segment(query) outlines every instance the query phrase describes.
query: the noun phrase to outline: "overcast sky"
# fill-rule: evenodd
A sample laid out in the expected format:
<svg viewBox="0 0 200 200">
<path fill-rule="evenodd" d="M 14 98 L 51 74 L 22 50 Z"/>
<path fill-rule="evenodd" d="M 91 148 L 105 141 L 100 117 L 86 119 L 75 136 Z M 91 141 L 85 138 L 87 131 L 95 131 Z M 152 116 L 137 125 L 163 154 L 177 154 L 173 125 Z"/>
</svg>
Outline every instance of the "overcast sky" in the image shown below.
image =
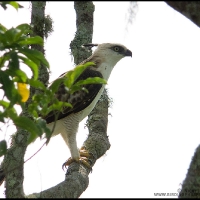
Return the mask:
<svg viewBox="0 0 200 200">
<path fill-rule="evenodd" d="M 115 66 L 107 85 L 110 96 L 113 100 L 109 118 L 108 131 L 111 147 L 104 156 L 98 160 L 93 168 L 93 172 L 89 176 L 89 188 L 80 196 L 85 198 L 94 197 L 105 197 L 153 198 L 155 193 L 177 193 L 185 176 L 195 149 L 199 145 L 200 121 L 200 63 L 199 56 L 200 40 L 199 36 L 200 32 L 197 26 L 163 2 L 139 2 L 136 15 L 126 31 L 129 2 L 95 2 L 93 43 L 115 42 L 125 44 L 133 53 L 133 58 L 124 58 Z M 46 14 L 50 14 L 54 21 L 54 31 L 45 43 L 46 55 L 51 67 L 51 81 L 74 66 L 70 56 L 69 45 L 74 36 L 76 29 L 73 2 L 48 2 L 46 8 Z M 56 136 L 51 141 L 48 146 L 43 148 L 35 157 L 25 164 L 25 173 L 24 188 L 26 194 L 37 192 L 53 186 L 64 180 L 64 172 L 61 167 L 64 161 L 70 156 L 68 148 L 60 136 Z M 23 1 L 25 8 L 18 11 L 10 8 L 5 11 L 1 8 L 0 13 L 1 23 L 8 28 L 23 23 L 30 23 L 30 12 L 29 3 Z M 80 125 L 77 138 L 79 148 L 87 136 L 88 131 L 84 126 L 85 120 Z M 38 140 L 28 148 L 26 159 L 36 152 L 44 142 Z M 14 132 L 13 128 L 9 127 L 7 134 Z M 3 185 L 0 189 L 3 198 Z M 4 138 L 4 131 L 1 136 Z"/>
</svg>

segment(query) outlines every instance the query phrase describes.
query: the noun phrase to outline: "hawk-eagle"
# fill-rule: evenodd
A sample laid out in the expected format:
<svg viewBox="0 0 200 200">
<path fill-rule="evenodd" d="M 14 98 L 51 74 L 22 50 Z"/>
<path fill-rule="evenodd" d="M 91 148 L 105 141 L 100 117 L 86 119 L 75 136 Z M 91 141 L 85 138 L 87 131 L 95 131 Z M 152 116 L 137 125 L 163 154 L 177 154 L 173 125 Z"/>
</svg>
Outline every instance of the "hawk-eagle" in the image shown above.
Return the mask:
<svg viewBox="0 0 200 200">
<path fill-rule="evenodd" d="M 66 95 L 67 91 L 65 89 L 65 85 L 61 84 L 56 94 L 55 94 L 59 101 L 65 101 L 71 103 L 73 107 L 67 107 L 59 113 L 51 112 L 44 118 L 46 121 L 50 130 L 54 129 L 53 135 L 61 134 L 61 135 L 69 148 L 71 154 L 71 158 L 64 164 L 69 165 L 73 161 L 82 161 L 85 163 L 85 154 L 84 150 L 79 150 L 77 146 L 76 137 L 77 132 L 79 124 L 93 109 L 100 97 L 104 89 L 105 85 L 103 84 L 91 84 L 83 86 L 88 90 L 88 93 L 82 90 L 74 93 L 70 95 Z M 112 70 L 117 63 L 119 61 L 126 56 L 132 56 L 132 52 L 123 45 L 116 43 L 104 43 L 99 45 L 95 44 L 89 44 L 83 45 L 88 47 L 97 46 L 97 48 L 94 52 L 88 59 L 84 60 L 81 64 L 85 64 L 87 62 L 93 62 L 96 64 L 86 68 L 77 80 L 77 81 L 91 77 L 98 77 L 108 80 Z M 64 77 L 67 72 L 59 76 Z M 55 127 L 54 126 L 54 121 L 57 120 Z M 83 155 L 84 157 L 80 157 Z"/>
<path fill-rule="evenodd" d="M 78 149 L 76 140 L 76 136 L 79 124 L 93 109 L 100 97 L 104 89 L 105 85 L 103 84 L 89 84 L 84 86 L 89 92 L 82 90 L 69 95 L 65 89 L 65 85 L 61 84 L 58 89 L 55 95 L 60 101 L 65 101 L 71 103 L 73 107 L 72 108 L 68 107 L 64 108 L 61 112 L 56 111 L 50 112 L 47 116 L 43 117 L 45 119 L 50 130 L 53 130 L 53 126 L 54 128 L 53 135 L 61 134 L 61 135 L 69 148 L 71 156 L 64 164 L 65 167 L 74 161 L 78 162 L 80 161 L 88 167 L 90 167 L 85 157 L 89 156 L 86 150 L 82 149 Z M 104 43 L 99 45 L 95 44 L 89 44 L 83 45 L 89 47 L 97 46 L 97 48 L 91 56 L 79 64 L 84 64 L 88 62 L 92 62 L 96 65 L 92 65 L 86 68 L 76 81 L 83 80 L 90 77 L 99 77 L 108 80 L 112 70 L 117 63 L 119 61 L 126 56 L 132 56 L 132 52 L 123 45 L 116 43 Z M 3 170 L 4 169 L 0 169 L 0 185 L 1 185 L 5 177 Z M 64 78 L 67 72 L 59 76 Z M 55 120 L 57 120 L 55 126 L 54 125 Z"/>
</svg>

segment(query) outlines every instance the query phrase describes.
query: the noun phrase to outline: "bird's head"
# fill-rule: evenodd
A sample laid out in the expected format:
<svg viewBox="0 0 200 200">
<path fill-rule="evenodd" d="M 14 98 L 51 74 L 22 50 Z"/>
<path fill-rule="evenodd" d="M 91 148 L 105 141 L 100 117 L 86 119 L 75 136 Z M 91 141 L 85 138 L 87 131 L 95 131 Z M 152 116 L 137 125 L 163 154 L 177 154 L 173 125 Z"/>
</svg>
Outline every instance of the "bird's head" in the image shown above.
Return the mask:
<svg viewBox="0 0 200 200">
<path fill-rule="evenodd" d="M 94 51 L 93 56 L 94 57 L 98 56 L 99 57 L 103 58 L 105 62 L 110 62 L 114 65 L 120 60 L 126 56 L 131 56 L 132 58 L 132 52 L 128 49 L 124 45 L 116 43 L 103 43 L 101 44 L 87 44 L 83 45 L 83 46 L 91 48 L 95 46 L 97 46 L 97 49 Z"/>
<path fill-rule="evenodd" d="M 122 44 L 114 43 L 103 43 L 101 44 L 87 44 L 83 45 L 84 47 L 91 48 L 95 46 L 97 46 L 97 48 L 94 52 L 91 57 L 89 57 L 87 61 L 91 61 L 95 63 L 97 65 L 93 66 L 92 65 L 92 69 L 100 72 L 105 80 L 109 80 L 108 79 L 114 67 L 117 63 L 119 61 L 123 58 L 127 56 L 131 56 L 132 58 L 132 52 L 123 45 Z"/>
</svg>

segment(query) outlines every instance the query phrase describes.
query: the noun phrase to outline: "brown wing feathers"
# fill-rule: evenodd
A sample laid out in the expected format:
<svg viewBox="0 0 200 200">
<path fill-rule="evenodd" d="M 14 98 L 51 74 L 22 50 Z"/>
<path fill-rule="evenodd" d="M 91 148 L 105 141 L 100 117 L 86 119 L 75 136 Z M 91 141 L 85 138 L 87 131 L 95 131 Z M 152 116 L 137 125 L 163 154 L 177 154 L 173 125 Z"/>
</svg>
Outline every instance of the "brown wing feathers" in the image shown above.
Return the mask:
<svg viewBox="0 0 200 200">
<path fill-rule="evenodd" d="M 90 104 L 94 99 L 101 88 L 102 86 L 102 84 L 89 84 L 84 86 L 88 91 L 88 93 L 83 90 L 79 91 L 76 92 L 72 94 L 68 94 L 66 101 L 72 104 L 73 108 L 67 107 L 62 110 L 62 112 L 57 111 L 51 112 L 46 116 L 44 118 L 47 122 L 48 123 L 54 122 L 56 119 L 58 120 L 63 118 L 69 115 L 69 114 L 78 112 L 84 109 L 88 106 L 90 105 Z M 92 70 L 88 68 L 79 76 L 79 77 L 76 81 L 77 83 L 77 81 L 86 79 L 90 77 L 98 77 L 103 78 L 101 73 L 97 71 Z M 64 84 L 61 84 L 59 88 L 57 93 L 55 94 L 59 101 L 63 101 L 63 96 L 67 97 L 66 96 L 66 92 Z M 55 116 L 58 115 L 57 117 Z"/>
</svg>

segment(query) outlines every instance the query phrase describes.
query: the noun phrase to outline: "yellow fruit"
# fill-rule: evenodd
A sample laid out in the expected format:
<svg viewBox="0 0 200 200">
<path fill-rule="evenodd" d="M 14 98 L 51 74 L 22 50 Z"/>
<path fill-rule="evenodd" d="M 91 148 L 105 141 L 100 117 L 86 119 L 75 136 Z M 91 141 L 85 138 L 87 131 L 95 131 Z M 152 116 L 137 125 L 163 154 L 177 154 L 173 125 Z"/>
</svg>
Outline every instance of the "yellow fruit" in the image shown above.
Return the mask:
<svg viewBox="0 0 200 200">
<path fill-rule="evenodd" d="M 17 87 L 18 91 L 22 98 L 21 100 L 22 102 L 26 102 L 28 99 L 30 94 L 30 90 L 27 88 L 27 84 L 23 83 L 17 83 Z"/>
</svg>

